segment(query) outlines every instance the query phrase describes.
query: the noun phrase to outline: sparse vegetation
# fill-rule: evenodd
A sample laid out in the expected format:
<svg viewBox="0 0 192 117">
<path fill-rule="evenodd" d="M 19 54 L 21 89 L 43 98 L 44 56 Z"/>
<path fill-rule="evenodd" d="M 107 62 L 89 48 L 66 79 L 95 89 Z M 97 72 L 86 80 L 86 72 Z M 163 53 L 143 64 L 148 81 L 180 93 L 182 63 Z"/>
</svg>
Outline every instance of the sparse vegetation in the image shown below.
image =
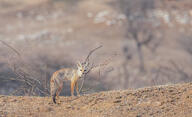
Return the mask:
<svg viewBox="0 0 192 117">
<path fill-rule="evenodd" d="M 30 107 L 36 110 L 34 112 L 26 112 L 27 115 L 38 116 L 37 112 L 42 112 L 42 115 L 50 114 L 51 116 L 54 112 L 63 111 L 57 115 L 63 115 L 63 112 L 75 115 L 82 110 L 82 115 L 86 112 L 95 113 L 102 116 L 115 116 L 114 112 L 120 112 L 122 115 L 128 112 L 138 117 L 143 116 L 160 116 L 165 113 L 170 116 L 175 115 L 180 116 L 181 114 L 177 113 L 181 107 L 189 107 L 184 109 L 190 117 L 189 105 L 190 99 L 188 89 L 191 89 L 191 84 L 176 85 L 172 87 L 175 93 L 169 92 L 173 84 L 187 83 L 192 81 L 191 60 L 192 57 L 191 38 L 192 5 L 191 0 L 164 0 L 160 1 L 154 0 L 34 0 L 30 1 L 24 0 L 4 0 L 0 2 L 0 86 L 0 95 L 10 95 L 0 97 L 0 113 L 7 114 L 19 113 L 23 110 L 26 111 L 31 111 L 27 106 L 36 105 L 38 107 Z M 99 67 L 92 66 L 91 72 L 87 74 L 85 80 L 79 80 L 83 85 L 79 87 L 83 96 L 78 98 L 62 97 L 62 101 L 61 105 L 54 105 L 47 100 L 50 93 L 49 82 L 52 74 L 59 69 L 64 68 L 75 68 L 77 61 L 83 61 L 91 49 L 103 44 L 103 48 L 95 52 L 90 58 L 90 63 L 94 63 Z M 169 99 L 158 98 L 160 92 L 153 88 L 144 90 L 140 93 L 136 91 L 126 89 L 134 89 L 152 86 L 155 85 L 171 85 L 163 88 L 163 95 Z M 70 96 L 70 83 L 65 81 L 61 96 Z M 28 104 L 20 110 L 16 110 L 15 112 L 9 111 L 9 109 L 24 103 Z M 112 90 L 127 90 L 125 91 L 107 92 L 103 93 L 100 91 L 109 91 Z M 153 108 L 153 104 L 150 101 L 156 102 L 161 105 Z M 15 96 L 42 96 L 40 97 L 13 97 Z M 44 104 L 48 108 L 39 106 Z M 35 102 L 28 103 L 30 99 Z M 114 95 L 114 99 L 108 94 Z M 182 86 L 188 87 L 183 90 Z M 128 103 L 130 99 L 133 103 Z M 162 112 L 154 110 L 162 110 Z M 109 107 L 113 108 L 110 111 Z M 178 104 L 183 103 L 184 105 Z"/>
</svg>

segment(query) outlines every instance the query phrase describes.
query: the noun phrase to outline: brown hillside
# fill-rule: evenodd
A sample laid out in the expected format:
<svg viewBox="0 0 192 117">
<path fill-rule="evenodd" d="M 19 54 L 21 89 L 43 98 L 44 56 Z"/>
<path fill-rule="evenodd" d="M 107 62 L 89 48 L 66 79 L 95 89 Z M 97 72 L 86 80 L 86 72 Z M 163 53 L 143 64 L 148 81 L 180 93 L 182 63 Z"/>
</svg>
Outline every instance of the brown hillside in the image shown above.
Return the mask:
<svg viewBox="0 0 192 117">
<path fill-rule="evenodd" d="M 57 105 L 51 103 L 49 97 L 26 97 L 4 96 L 0 96 L 0 113 L 2 117 L 7 116 L 19 116 L 19 117 L 23 116 L 46 117 L 61 117 L 59 116 L 66 117 L 70 116 L 75 117 L 106 117 L 110 116 L 115 117 L 147 117 L 151 116 L 156 117 L 192 117 L 192 83 L 187 83 L 189 84 L 184 84 L 161 86 L 149 88 L 144 88 L 136 90 L 113 91 L 96 93 L 73 98 L 69 97 L 65 97 L 61 96 L 61 104 Z"/>
</svg>

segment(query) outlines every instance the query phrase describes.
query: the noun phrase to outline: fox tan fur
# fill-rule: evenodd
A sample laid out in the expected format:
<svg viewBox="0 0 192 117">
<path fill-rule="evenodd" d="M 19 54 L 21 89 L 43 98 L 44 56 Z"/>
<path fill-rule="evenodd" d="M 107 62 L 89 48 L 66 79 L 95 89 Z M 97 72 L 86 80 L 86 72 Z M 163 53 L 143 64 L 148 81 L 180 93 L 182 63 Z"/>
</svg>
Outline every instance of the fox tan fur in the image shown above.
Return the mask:
<svg viewBox="0 0 192 117">
<path fill-rule="evenodd" d="M 79 93 L 78 85 L 78 81 L 82 76 L 86 70 L 85 69 L 85 65 L 78 62 L 77 67 L 77 69 L 65 68 L 59 70 L 53 73 L 53 74 L 50 81 L 50 91 L 52 98 L 53 102 L 56 103 L 56 97 L 58 97 L 61 91 L 63 86 L 63 82 L 67 80 L 71 81 L 71 96 L 74 96 L 74 90 L 75 86 L 76 88 L 77 95 L 81 95 Z"/>
</svg>

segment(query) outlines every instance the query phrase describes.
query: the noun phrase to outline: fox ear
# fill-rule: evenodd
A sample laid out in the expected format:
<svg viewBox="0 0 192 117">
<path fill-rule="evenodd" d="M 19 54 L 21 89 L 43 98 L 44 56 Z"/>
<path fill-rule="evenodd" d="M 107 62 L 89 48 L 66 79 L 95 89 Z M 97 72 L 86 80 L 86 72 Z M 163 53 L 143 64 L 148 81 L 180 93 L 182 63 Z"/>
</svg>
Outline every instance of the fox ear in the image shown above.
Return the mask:
<svg viewBox="0 0 192 117">
<path fill-rule="evenodd" d="M 78 60 L 77 65 L 77 67 L 81 67 L 81 64 Z"/>
<path fill-rule="evenodd" d="M 87 62 L 86 61 L 85 66 L 88 66 L 89 63 Z"/>
</svg>

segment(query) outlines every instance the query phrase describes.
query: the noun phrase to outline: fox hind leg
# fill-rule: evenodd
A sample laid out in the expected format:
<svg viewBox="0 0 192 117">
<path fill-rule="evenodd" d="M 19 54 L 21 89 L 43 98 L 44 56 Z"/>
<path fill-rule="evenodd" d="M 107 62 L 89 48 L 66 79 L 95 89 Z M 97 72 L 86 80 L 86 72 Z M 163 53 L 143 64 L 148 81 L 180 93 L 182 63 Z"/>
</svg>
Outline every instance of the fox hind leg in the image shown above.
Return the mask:
<svg viewBox="0 0 192 117">
<path fill-rule="evenodd" d="M 50 91 L 52 99 L 53 102 L 56 103 L 56 95 L 57 89 L 55 85 L 55 81 L 52 79 L 51 78 L 50 85 Z"/>
<path fill-rule="evenodd" d="M 56 105 L 56 98 L 58 90 L 57 92 L 58 88 L 57 88 L 53 85 L 52 87 L 51 85 L 51 94 L 52 100 Z"/>
<path fill-rule="evenodd" d="M 56 104 L 56 90 L 52 96 L 52 99 L 55 104 Z"/>
<path fill-rule="evenodd" d="M 61 102 L 59 98 L 59 95 L 62 90 L 63 84 L 61 84 L 56 92 L 56 96 L 58 101 L 59 99 L 59 104 Z"/>
<path fill-rule="evenodd" d="M 51 94 L 52 98 L 52 100 L 56 105 L 56 101 L 59 96 L 60 93 L 62 88 L 63 84 L 62 82 L 58 81 L 58 79 L 53 79 L 55 80 L 51 80 L 50 85 Z"/>
</svg>

